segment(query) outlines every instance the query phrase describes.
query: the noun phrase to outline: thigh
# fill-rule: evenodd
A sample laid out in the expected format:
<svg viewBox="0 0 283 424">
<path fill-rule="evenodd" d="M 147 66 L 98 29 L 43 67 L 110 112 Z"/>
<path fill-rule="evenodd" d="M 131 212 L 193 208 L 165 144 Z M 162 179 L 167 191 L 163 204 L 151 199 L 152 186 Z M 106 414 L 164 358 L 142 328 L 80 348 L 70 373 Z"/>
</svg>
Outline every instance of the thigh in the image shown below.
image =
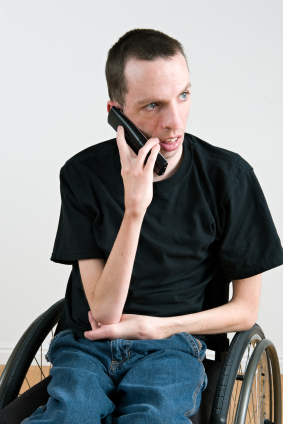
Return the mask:
<svg viewBox="0 0 283 424">
<path fill-rule="evenodd" d="M 100 424 L 102 419 L 113 412 L 116 408 L 114 402 L 116 394 L 116 388 L 110 377 L 105 372 L 105 365 L 98 360 L 94 353 L 96 345 L 90 345 L 91 350 L 87 349 L 85 345 L 81 345 L 75 338 L 71 329 L 58 334 L 51 344 L 47 356 L 53 365 L 50 371 L 52 378 L 47 388 L 48 393 L 50 397 L 47 403 L 44 407 L 40 408 L 30 417 L 25 422 L 26 424 L 36 422 L 42 422 L 58 424 L 76 424 L 79 422 L 95 424 Z"/>
<path fill-rule="evenodd" d="M 197 343 L 196 339 L 187 337 L 183 334 L 176 334 L 170 345 L 164 342 L 164 348 L 150 353 L 136 363 L 131 368 L 120 382 L 117 388 L 117 407 L 113 417 L 113 423 L 119 424 L 142 423 L 158 424 L 188 423 L 190 418 L 197 410 L 200 404 L 201 394 L 207 383 L 207 379 L 200 355 L 204 351 L 202 343 Z M 160 348 L 163 344 L 158 341 Z M 134 343 L 130 348 L 134 350 Z"/>
</svg>

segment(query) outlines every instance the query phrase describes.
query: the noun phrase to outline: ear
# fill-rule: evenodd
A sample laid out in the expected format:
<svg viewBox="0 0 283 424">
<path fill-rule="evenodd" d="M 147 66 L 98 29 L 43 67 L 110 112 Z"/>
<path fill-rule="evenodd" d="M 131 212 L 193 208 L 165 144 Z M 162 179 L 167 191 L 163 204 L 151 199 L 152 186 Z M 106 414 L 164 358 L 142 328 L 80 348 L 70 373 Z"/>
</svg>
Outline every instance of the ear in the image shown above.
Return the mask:
<svg viewBox="0 0 283 424">
<path fill-rule="evenodd" d="M 123 110 L 122 106 L 117 102 L 113 101 L 110 101 L 110 99 L 107 103 L 107 112 L 109 113 L 111 108 L 113 107 L 111 106 L 116 106 L 118 109 Z"/>
</svg>

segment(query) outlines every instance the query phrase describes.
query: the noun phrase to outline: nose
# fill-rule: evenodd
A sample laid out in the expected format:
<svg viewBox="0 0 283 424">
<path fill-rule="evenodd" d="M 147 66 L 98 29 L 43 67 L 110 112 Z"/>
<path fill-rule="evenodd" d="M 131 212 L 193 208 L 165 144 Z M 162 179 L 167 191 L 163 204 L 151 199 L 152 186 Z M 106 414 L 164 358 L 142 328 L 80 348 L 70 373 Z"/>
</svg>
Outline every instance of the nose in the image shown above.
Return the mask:
<svg viewBox="0 0 283 424">
<path fill-rule="evenodd" d="M 183 112 L 184 112 L 180 106 L 181 105 L 174 103 L 176 104 L 171 104 L 166 107 L 166 110 L 164 110 L 162 122 L 163 124 L 163 128 L 167 129 L 171 129 L 175 130 L 179 129 L 183 127 Z"/>
</svg>

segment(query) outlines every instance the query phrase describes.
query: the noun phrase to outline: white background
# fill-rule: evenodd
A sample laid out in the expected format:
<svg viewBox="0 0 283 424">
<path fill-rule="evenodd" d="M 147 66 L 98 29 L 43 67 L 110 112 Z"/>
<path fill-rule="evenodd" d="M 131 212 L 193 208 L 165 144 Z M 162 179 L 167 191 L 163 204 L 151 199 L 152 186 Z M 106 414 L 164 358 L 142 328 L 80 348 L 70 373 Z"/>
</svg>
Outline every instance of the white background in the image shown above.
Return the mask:
<svg viewBox="0 0 283 424">
<path fill-rule="evenodd" d="M 160 30 L 177 39 L 183 44 L 188 60 L 192 86 L 191 109 L 187 126 L 187 131 L 214 145 L 239 153 L 254 169 L 267 200 L 279 237 L 283 238 L 283 213 L 282 184 L 283 178 L 282 149 L 282 75 L 283 1 L 233 1 L 145 0 L 141 1 L 29 0 L 0 1 L 1 109 L 1 255 L 0 363 L 5 363 L 11 350 L 30 323 L 40 314 L 64 295 L 71 267 L 50 261 L 58 223 L 60 209 L 59 170 L 71 156 L 91 145 L 115 137 L 115 132 L 107 123 L 106 103 L 109 98 L 104 71 L 108 50 L 126 31 L 136 28 L 151 28 Z M 283 266 L 263 273 L 263 285 L 258 323 L 263 327 L 267 337 L 274 342 L 282 362 L 283 358 L 283 341 L 282 332 Z"/>
</svg>

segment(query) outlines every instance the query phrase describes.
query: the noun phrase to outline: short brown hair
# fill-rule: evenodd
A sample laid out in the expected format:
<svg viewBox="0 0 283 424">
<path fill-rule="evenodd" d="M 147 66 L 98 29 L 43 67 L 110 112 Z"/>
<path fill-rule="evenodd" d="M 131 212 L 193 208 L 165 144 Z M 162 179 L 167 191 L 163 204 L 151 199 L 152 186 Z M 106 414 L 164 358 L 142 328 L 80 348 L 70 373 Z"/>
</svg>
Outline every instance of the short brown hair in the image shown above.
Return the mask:
<svg viewBox="0 0 283 424">
<path fill-rule="evenodd" d="M 159 31 L 151 29 L 135 29 L 127 32 L 122 36 L 119 39 L 109 50 L 105 68 L 105 71 L 109 96 L 111 101 L 117 101 L 124 109 L 125 103 L 125 97 L 128 91 L 127 82 L 125 76 L 125 67 L 128 60 L 132 59 L 143 60 L 147 60 L 151 61 L 160 58 L 167 59 L 175 55 L 180 52 L 184 57 L 188 66 L 186 55 L 185 55 L 182 44 L 177 40 Z"/>
</svg>

